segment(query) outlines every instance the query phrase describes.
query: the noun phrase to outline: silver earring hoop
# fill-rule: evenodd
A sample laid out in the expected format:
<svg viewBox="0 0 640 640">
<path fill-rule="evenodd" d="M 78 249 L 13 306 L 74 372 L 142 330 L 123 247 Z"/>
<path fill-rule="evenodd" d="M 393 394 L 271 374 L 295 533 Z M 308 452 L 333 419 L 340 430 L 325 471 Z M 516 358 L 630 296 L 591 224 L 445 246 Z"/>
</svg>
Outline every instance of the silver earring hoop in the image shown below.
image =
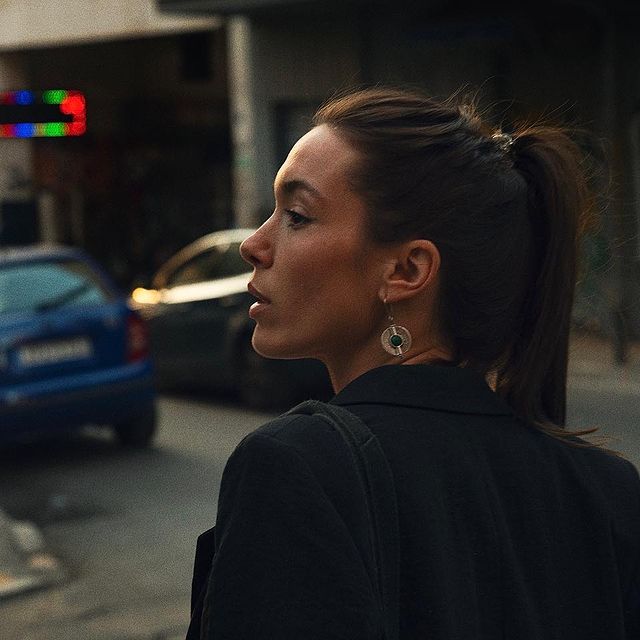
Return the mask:
<svg viewBox="0 0 640 640">
<path fill-rule="evenodd" d="M 385 300 L 384 302 L 388 318 L 391 324 L 381 333 L 381 344 L 385 351 L 397 357 L 401 357 L 410 349 L 412 341 L 411 334 L 405 327 L 395 324 L 391 307 Z"/>
</svg>

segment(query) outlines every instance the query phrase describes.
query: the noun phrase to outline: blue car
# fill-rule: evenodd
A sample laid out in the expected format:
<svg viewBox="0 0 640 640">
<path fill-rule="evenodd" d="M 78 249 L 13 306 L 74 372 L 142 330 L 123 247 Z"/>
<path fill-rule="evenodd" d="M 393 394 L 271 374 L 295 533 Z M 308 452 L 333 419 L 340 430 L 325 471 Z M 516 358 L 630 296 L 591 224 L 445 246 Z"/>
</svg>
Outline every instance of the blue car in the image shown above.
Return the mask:
<svg viewBox="0 0 640 640">
<path fill-rule="evenodd" d="M 27 436 L 78 428 L 87 424 L 108 425 L 123 445 L 146 446 L 152 441 L 156 430 L 155 394 L 145 321 L 133 310 L 106 274 L 84 253 L 74 248 L 53 248 L 0 249 L 0 443 Z"/>
</svg>

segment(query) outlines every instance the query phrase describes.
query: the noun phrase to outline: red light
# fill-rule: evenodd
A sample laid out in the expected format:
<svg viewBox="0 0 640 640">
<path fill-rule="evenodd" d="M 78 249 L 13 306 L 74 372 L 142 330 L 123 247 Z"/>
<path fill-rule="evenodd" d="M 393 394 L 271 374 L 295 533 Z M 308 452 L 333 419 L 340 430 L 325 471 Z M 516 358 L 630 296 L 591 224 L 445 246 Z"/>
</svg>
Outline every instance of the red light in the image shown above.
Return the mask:
<svg viewBox="0 0 640 640">
<path fill-rule="evenodd" d="M 43 91 L 22 90 L 18 91 L 0 91 L 0 138 L 25 138 L 39 136 L 47 137 L 80 136 L 86 133 L 86 102 L 82 91 L 56 89 Z"/>
<path fill-rule="evenodd" d="M 84 98 L 80 95 L 69 95 L 60 105 L 60 111 L 64 114 L 78 116 L 85 113 L 85 102 Z"/>
<path fill-rule="evenodd" d="M 5 124 L 0 126 L 0 137 L 8 137 L 12 138 L 17 137 L 17 130 L 16 125 L 12 124 Z"/>
<path fill-rule="evenodd" d="M 74 120 L 73 122 L 65 124 L 65 135 L 76 136 L 83 135 L 86 131 L 86 119 L 80 119 L 78 120 Z"/>
<path fill-rule="evenodd" d="M 148 357 L 149 353 L 149 347 L 148 328 L 146 322 L 135 313 L 129 316 L 127 323 L 127 361 L 131 363 L 141 361 Z"/>
</svg>

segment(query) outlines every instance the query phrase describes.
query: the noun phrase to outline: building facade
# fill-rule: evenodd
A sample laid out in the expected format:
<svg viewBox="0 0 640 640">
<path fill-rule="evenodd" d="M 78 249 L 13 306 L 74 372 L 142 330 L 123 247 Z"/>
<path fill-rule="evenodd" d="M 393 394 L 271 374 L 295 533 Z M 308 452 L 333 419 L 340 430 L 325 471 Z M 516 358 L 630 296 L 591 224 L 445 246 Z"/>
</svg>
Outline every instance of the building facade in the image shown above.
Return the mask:
<svg viewBox="0 0 640 640">
<path fill-rule="evenodd" d="M 241 224 L 256 223 L 271 206 L 271 180 L 289 145 L 308 125 L 310 113 L 324 98 L 343 89 L 375 83 L 416 85 L 439 97 L 459 90 L 479 93 L 481 105 L 491 106 L 496 119 L 507 127 L 515 120 L 541 118 L 581 129 L 581 139 L 593 166 L 594 184 L 599 197 L 599 222 L 585 237 L 585 257 L 575 313 L 576 322 L 616 336 L 623 356 L 625 336 L 640 337 L 640 73 L 640 42 L 635 32 L 640 6 L 616 0 L 503 3 L 477 3 L 465 1 L 348 0 L 340 3 L 325 0 L 157 0 L 162 10 L 227 17 L 229 87 L 235 199 L 234 209 Z"/>
<path fill-rule="evenodd" d="M 416 85 L 439 97 L 459 90 L 475 93 L 505 127 L 516 120 L 542 118 L 583 128 L 583 144 L 589 152 L 600 200 L 600 222 L 585 237 L 586 260 L 576 302 L 576 322 L 617 336 L 623 351 L 625 336 L 640 336 L 640 78 L 640 43 L 634 32 L 639 10 L 617 0 L 499 3 L 479 6 L 469 1 L 347 0 L 45 0 L 29 3 L 7 0 L 0 5 L 0 90 L 66 88 L 84 91 L 87 99 L 87 134 L 77 139 L 1 139 L 0 204 L 24 222 L 27 210 L 36 210 L 34 236 L 84 245 L 128 286 L 143 282 L 166 256 L 204 232 L 229 226 L 255 226 L 273 209 L 272 180 L 292 143 L 308 128 L 314 108 L 334 92 L 374 83 Z"/>
<path fill-rule="evenodd" d="M 56 241 L 82 246 L 105 265 L 125 287 L 147 280 L 151 272 L 174 251 L 203 233 L 232 224 L 228 102 L 226 80 L 226 41 L 221 19 L 213 17 L 178 17 L 160 13 L 152 0 L 23 2 L 18 0 L 3 2 L 0 8 L 0 91 L 63 89 L 80 90 L 86 98 L 87 130 L 83 136 L 17 139 L 1 138 L 0 191 L 5 232 L 2 244 L 20 243 L 25 240 Z"/>
</svg>

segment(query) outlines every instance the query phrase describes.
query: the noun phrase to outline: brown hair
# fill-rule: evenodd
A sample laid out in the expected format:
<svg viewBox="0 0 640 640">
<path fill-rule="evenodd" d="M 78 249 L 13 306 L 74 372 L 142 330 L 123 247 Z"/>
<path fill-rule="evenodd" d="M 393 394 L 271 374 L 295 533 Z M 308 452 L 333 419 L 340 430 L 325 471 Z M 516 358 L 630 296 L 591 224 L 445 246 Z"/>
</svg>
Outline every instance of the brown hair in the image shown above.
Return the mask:
<svg viewBox="0 0 640 640">
<path fill-rule="evenodd" d="M 508 136 L 485 124 L 473 106 L 456 101 L 439 102 L 414 91 L 376 88 L 360 91 L 332 99 L 317 111 L 313 124 L 333 126 L 363 157 L 351 176 L 353 187 L 367 202 L 372 239 L 383 243 L 421 237 L 433 240 L 442 255 L 439 320 L 458 364 L 476 369 L 495 381 L 496 391 L 507 399 L 517 416 L 556 436 L 565 436 L 566 388 L 570 318 L 576 275 L 579 229 L 589 201 L 580 151 L 563 130 L 543 125 L 521 126 Z"/>
</svg>

